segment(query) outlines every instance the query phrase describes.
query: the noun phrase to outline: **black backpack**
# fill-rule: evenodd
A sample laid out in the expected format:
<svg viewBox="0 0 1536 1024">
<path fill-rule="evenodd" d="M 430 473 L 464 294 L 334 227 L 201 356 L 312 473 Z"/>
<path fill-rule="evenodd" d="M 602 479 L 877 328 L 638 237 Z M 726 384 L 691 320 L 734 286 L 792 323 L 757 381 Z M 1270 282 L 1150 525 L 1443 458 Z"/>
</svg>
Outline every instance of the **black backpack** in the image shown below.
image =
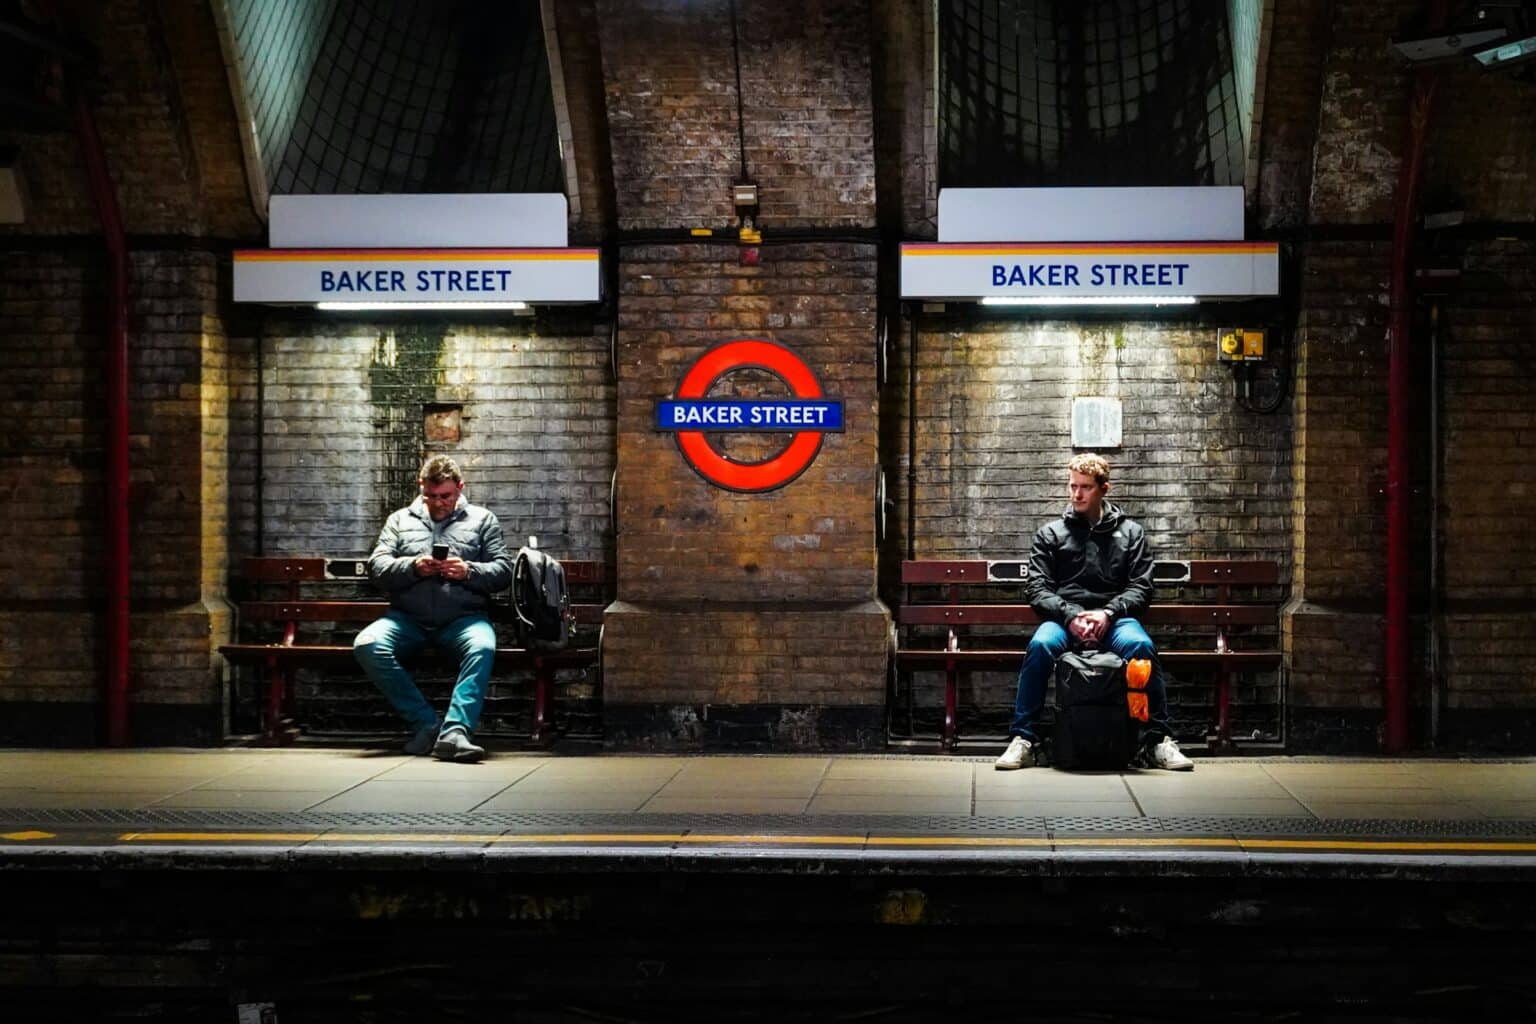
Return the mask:
<svg viewBox="0 0 1536 1024">
<path fill-rule="evenodd" d="M 512 603 L 519 625 L 519 631 L 525 646 L 546 649 L 559 649 L 565 647 L 569 640 L 573 615 L 570 611 L 565 572 L 559 561 L 534 548 L 522 547 L 515 558 L 512 591 Z"/>
<path fill-rule="evenodd" d="M 1054 768 L 1120 770 L 1131 762 L 1137 751 L 1139 724 L 1128 711 L 1125 661 L 1112 652 L 1096 650 L 1077 651 L 1068 650 L 1055 661 L 1055 724 L 1052 737 L 1051 760 Z"/>
</svg>

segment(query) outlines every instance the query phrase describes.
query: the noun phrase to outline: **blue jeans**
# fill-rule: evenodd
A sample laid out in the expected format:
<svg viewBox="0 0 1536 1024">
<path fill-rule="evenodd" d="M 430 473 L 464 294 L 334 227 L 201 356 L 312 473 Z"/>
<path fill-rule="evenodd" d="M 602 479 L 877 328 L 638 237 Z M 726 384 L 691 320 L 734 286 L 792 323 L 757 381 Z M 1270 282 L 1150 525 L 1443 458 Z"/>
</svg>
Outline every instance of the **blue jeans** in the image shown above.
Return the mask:
<svg viewBox="0 0 1536 1024">
<path fill-rule="evenodd" d="M 368 677 L 416 731 L 438 722 L 436 714 L 401 663 L 429 644 L 459 657 L 459 674 L 443 726 L 457 725 L 472 733 L 481 714 L 495 656 L 496 632 L 483 615 L 465 615 L 437 629 L 426 629 L 401 613 L 390 611 L 360 632 L 354 642 L 354 655 Z"/>
<path fill-rule="evenodd" d="M 1039 741 L 1036 726 L 1045 701 L 1056 658 L 1068 649 L 1070 641 L 1067 629 L 1053 622 L 1042 622 L 1034 633 L 1019 674 L 1014 716 L 1008 735 L 1024 737 L 1034 744 Z M 1137 658 L 1149 659 L 1153 665 L 1147 687 L 1149 721 L 1143 735 L 1144 742 L 1152 743 L 1172 734 L 1167 713 L 1166 688 L 1162 669 L 1152 641 L 1140 624 L 1134 618 L 1120 618 L 1113 621 L 1104 647 L 1128 661 Z"/>
</svg>

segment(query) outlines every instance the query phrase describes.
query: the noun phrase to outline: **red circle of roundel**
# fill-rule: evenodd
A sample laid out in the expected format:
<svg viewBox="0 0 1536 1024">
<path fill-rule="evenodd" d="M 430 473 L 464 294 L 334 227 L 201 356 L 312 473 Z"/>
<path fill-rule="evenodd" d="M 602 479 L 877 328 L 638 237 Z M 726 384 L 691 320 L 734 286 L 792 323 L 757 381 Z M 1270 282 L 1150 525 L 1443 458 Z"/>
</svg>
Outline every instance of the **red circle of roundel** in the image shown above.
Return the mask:
<svg viewBox="0 0 1536 1024">
<path fill-rule="evenodd" d="M 740 492 L 761 492 L 784 486 L 805 471 L 816 457 L 822 442 L 822 431 L 797 431 L 783 452 L 762 462 L 747 464 L 731 461 L 710 448 L 702 431 L 678 431 L 675 438 L 688 463 L 707 480 L 723 488 Z M 764 340 L 746 339 L 724 343 L 702 355 L 685 375 L 676 392 L 676 398 L 687 400 L 703 399 L 709 387 L 724 373 L 743 368 L 762 368 L 779 375 L 786 383 L 795 399 L 822 398 L 822 390 L 813 372 L 798 356 L 782 346 Z"/>
</svg>

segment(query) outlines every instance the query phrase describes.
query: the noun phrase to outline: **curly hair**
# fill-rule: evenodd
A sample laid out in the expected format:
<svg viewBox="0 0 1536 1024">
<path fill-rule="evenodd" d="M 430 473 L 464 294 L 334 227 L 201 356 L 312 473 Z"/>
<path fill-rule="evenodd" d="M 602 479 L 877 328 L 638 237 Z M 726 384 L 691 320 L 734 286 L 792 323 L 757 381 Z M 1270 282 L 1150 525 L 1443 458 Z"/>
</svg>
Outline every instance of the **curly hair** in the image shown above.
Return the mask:
<svg viewBox="0 0 1536 1024">
<path fill-rule="evenodd" d="M 463 478 L 460 468 L 454 459 L 445 455 L 435 455 L 428 458 L 422 466 L 418 476 L 419 481 L 429 484 L 440 484 L 446 480 L 451 480 L 456 483 L 463 483 Z"/>
<path fill-rule="evenodd" d="M 1069 472 L 1092 476 L 1097 484 L 1103 485 L 1108 483 L 1110 476 L 1110 468 L 1107 460 L 1097 454 L 1089 453 L 1083 453 L 1076 456 L 1069 462 L 1068 467 Z"/>
</svg>

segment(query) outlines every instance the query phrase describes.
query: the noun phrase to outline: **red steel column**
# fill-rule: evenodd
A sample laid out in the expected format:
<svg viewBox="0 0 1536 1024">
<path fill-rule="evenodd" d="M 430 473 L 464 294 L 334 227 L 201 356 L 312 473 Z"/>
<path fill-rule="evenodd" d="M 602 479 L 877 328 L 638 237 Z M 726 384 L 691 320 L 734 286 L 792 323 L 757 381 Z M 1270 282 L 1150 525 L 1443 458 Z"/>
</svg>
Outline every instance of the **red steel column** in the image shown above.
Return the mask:
<svg viewBox="0 0 1536 1024">
<path fill-rule="evenodd" d="M 106 405 L 107 417 L 105 519 L 105 571 L 107 587 L 106 630 L 106 672 L 103 690 L 106 713 L 106 739 L 109 746 L 120 747 L 129 743 L 128 719 L 130 628 L 129 585 L 129 506 L 128 289 L 128 264 L 126 240 L 113 182 L 109 173 L 92 112 L 84 96 L 77 93 L 73 99 L 76 127 L 92 195 L 105 239 L 110 284 L 109 319 L 105 356 Z"/>
</svg>

